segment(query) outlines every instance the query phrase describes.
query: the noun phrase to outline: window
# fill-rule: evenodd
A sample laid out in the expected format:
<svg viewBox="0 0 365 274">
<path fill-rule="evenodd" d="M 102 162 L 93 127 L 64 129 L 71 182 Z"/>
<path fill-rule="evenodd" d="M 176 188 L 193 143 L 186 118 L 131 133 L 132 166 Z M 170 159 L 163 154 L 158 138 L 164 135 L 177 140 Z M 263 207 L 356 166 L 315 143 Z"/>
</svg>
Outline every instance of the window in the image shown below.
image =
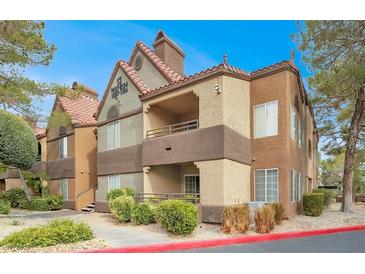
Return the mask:
<svg viewBox="0 0 365 274">
<path fill-rule="evenodd" d="M 120 175 L 118 174 L 116 175 L 109 175 L 108 178 L 108 191 L 113 190 L 111 189 L 116 189 L 120 188 Z"/>
<path fill-rule="evenodd" d="M 194 194 L 199 194 L 200 192 L 200 180 L 199 175 L 185 175 L 184 177 L 185 193 Z"/>
<path fill-rule="evenodd" d="M 61 179 L 60 186 L 60 194 L 63 195 L 64 200 L 68 200 L 68 179 Z"/>
<path fill-rule="evenodd" d="M 109 124 L 108 125 L 108 150 L 110 150 L 118 148 L 120 145 L 120 125 L 119 121 L 116 121 Z"/>
<path fill-rule="evenodd" d="M 254 137 L 259 138 L 269 136 L 273 136 L 278 134 L 278 100 L 273 102 L 267 103 L 259 105 L 254 106 Z"/>
<path fill-rule="evenodd" d="M 302 128 L 302 124 L 300 118 L 298 121 L 298 133 L 299 137 L 298 139 L 299 143 L 299 147 L 301 147 L 303 143 Z"/>
<path fill-rule="evenodd" d="M 59 139 L 60 149 L 60 158 L 62 159 L 67 158 L 67 136 L 66 136 Z"/>
<path fill-rule="evenodd" d="M 265 169 L 263 170 L 255 170 L 255 201 L 264 202 L 277 202 L 278 200 L 278 169 Z"/>
<path fill-rule="evenodd" d="M 298 117 L 297 112 L 293 106 L 291 106 L 290 109 L 290 138 L 294 141 L 296 141 L 297 135 L 297 130 L 298 124 L 297 126 L 298 121 Z"/>
<path fill-rule="evenodd" d="M 300 173 L 295 171 L 296 170 L 291 170 L 290 172 L 291 190 L 291 200 L 292 202 L 299 201 L 301 200 L 302 190 L 302 177 Z"/>
</svg>

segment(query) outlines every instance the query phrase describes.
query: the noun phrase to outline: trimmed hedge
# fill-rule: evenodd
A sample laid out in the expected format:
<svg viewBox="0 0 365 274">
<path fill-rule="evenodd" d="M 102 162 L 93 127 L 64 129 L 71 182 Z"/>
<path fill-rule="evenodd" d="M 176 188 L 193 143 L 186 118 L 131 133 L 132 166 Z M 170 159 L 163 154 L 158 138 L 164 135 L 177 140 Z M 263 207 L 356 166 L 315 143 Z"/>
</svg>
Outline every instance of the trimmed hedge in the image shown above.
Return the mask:
<svg viewBox="0 0 365 274">
<path fill-rule="evenodd" d="M 280 224 L 282 223 L 284 216 L 284 214 L 285 210 L 283 205 L 279 203 L 272 203 L 271 206 L 274 212 L 274 216 L 275 224 L 279 225 Z"/>
<path fill-rule="evenodd" d="M 303 198 L 303 210 L 305 215 L 310 216 L 320 216 L 323 210 L 324 200 L 324 194 L 322 193 L 304 193 Z"/>
<path fill-rule="evenodd" d="M 1 199 L 6 200 L 9 202 L 12 208 L 18 208 L 19 206 L 27 201 L 28 201 L 27 197 L 23 189 L 19 188 L 13 188 L 5 192 L 1 195 Z"/>
<path fill-rule="evenodd" d="M 157 218 L 162 227 L 168 231 L 174 234 L 186 236 L 191 234 L 197 225 L 198 210 L 196 206 L 187 202 L 179 200 L 165 200 L 160 203 L 157 208 Z"/>
<path fill-rule="evenodd" d="M 63 208 L 64 200 L 63 201 L 63 196 L 59 195 L 48 195 L 50 196 L 42 197 L 36 197 L 31 200 L 27 200 L 20 204 L 20 208 L 29 210 L 44 211 L 59 210 Z"/>
<path fill-rule="evenodd" d="M 10 207 L 10 202 L 6 201 L 8 200 L 2 200 L 1 198 L 0 203 L 0 214 L 8 214 L 10 211 L 11 205 Z"/>
<path fill-rule="evenodd" d="M 320 189 L 315 189 L 314 188 L 313 193 L 323 193 L 324 195 L 324 206 L 328 207 L 333 201 L 333 200 L 335 196 L 334 192 L 328 189 L 324 189 L 322 188 Z"/>
<path fill-rule="evenodd" d="M 22 230 L 17 232 L 12 233 L 0 241 L 0 246 L 8 248 L 21 248 L 42 247 L 51 246 L 59 244 L 63 244 L 79 242 L 89 240 L 94 237 L 93 233 L 89 225 L 81 222 L 76 222 L 70 219 L 56 219 L 46 225 L 28 228 Z"/>
<path fill-rule="evenodd" d="M 225 206 L 223 211 L 222 224 L 222 228 L 223 232 L 228 233 L 238 231 L 242 233 L 246 232 L 248 230 L 250 222 L 249 209 L 248 205 L 246 204 L 242 204 L 244 205 L 237 205 Z"/>
<path fill-rule="evenodd" d="M 132 217 L 133 221 L 138 225 L 143 224 L 145 225 L 156 222 L 156 213 L 157 209 L 156 206 L 147 201 L 148 202 L 143 202 L 136 205 L 133 212 Z"/>
<path fill-rule="evenodd" d="M 122 222 L 130 222 L 132 218 L 133 211 L 135 206 L 135 201 L 132 197 L 128 196 L 121 196 L 111 200 L 108 205 L 111 211 L 111 214 L 117 219 Z"/>
<path fill-rule="evenodd" d="M 270 205 L 265 205 L 264 207 L 258 208 L 255 215 L 256 231 L 260 233 L 267 233 L 271 231 L 274 228 L 275 224 L 275 220 L 273 207 Z"/>
</svg>

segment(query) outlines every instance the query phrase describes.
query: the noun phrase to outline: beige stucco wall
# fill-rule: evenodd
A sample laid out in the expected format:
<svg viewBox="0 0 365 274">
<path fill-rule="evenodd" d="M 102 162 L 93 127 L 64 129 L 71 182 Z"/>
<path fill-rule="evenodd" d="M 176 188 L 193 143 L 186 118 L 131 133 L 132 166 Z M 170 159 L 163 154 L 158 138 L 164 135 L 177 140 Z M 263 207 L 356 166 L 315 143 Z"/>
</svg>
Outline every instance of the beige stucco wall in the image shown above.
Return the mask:
<svg viewBox="0 0 365 274">
<path fill-rule="evenodd" d="M 159 166 L 154 166 L 148 169 L 145 169 L 144 174 L 144 193 L 179 193 L 181 190 L 181 186 L 180 167 L 176 165 L 163 165 Z"/>
<path fill-rule="evenodd" d="M 23 188 L 22 184 L 20 179 L 16 178 L 7 178 L 9 179 L 5 179 L 5 189 L 6 191 L 14 188 Z"/>
<path fill-rule="evenodd" d="M 196 162 L 195 164 L 199 168 L 200 178 L 201 205 L 217 206 L 240 203 L 245 203 L 250 201 L 250 166 L 242 164 L 226 159 L 219 160 Z"/>
<path fill-rule="evenodd" d="M 143 192 L 143 173 L 139 172 L 141 173 L 136 173 L 120 174 L 120 184 L 122 188 L 128 187 L 133 189 L 138 193 Z M 99 176 L 98 179 L 98 188 L 96 192 L 96 201 L 100 202 L 105 201 L 106 195 L 108 191 L 108 176 Z"/>
<path fill-rule="evenodd" d="M 106 97 L 101 111 L 98 118 L 98 122 L 106 121 L 106 116 L 108 111 L 111 106 L 117 106 L 120 115 L 128 112 L 133 111 L 141 107 L 142 104 L 139 98 L 139 91 L 129 79 L 126 75 L 123 70 L 119 68 L 112 82 L 111 88 L 115 87 L 117 83 L 117 79 L 120 77 L 122 78 L 122 82 L 128 82 L 128 92 L 118 96 L 118 100 L 112 98 L 112 94 L 111 94 L 110 90 L 104 91 L 108 93 L 107 97 Z"/>
<path fill-rule="evenodd" d="M 143 78 L 143 82 L 151 89 L 154 89 L 162 86 L 168 84 L 167 80 L 163 77 L 153 64 L 144 56 L 140 50 L 139 49 L 136 55 L 135 55 L 133 60 L 131 60 L 132 62 L 132 66 L 134 69 L 134 63 L 135 59 L 138 55 L 142 55 L 143 57 L 143 64 L 140 70 L 137 71 L 137 73 L 142 80 Z"/>
<path fill-rule="evenodd" d="M 142 113 L 135 115 L 119 120 L 120 126 L 120 148 L 126 147 L 142 143 L 143 135 L 143 126 Z M 108 150 L 108 124 L 98 127 L 98 152 L 102 152 Z"/>
<path fill-rule="evenodd" d="M 223 98 L 223 121 L 225 125 L 231 128 L 246 137 L 250 138 L 250 82 L 244 80 L 226 76 L 223 76 L 222 82 L 223 86 L 221 94 Z"/>
</svg>

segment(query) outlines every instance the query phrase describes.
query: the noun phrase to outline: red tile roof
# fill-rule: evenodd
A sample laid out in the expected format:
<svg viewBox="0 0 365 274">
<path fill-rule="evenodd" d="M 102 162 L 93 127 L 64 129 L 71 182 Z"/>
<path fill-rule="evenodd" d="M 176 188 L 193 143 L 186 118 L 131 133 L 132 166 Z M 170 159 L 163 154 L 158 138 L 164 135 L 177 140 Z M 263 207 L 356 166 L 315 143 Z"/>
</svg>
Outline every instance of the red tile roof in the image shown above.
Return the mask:
<svg viewBox="0 0 365 274">
<path fill-rule="evenodd" d="M 134 69 L 125 62 L 121 60 L 121 61 L 118 62 L 119 67 L 125 72 L 130 79 L 135 85 L 138 89 L 141 94 L 145 94 L 149 92 L 150 90 L 144 83 L 138 75 Z"/>
<path fill-rule="evenodd" d="M 71 119 L 71 123 L 75 126 L 91 126 L 96 125 L 96 120 L 94 116 L 97 110 L 99 104 L 98 100 L 84 94 L 80 92 L 78 98 L 73 98 L 69 95 L 63 96 L 58 96 L 56 100 L 57 100 L 66 113 L 70 115 Z"/>
<path fill-rule="evenodd" d="M 157 94 L 178 86 L 193 82 L 194 80 L 198 80 L 211 74 L 219 72 L 227 72 L 244 79 L 246 80 L 250 80 L 250 74 L 239 68 L 237 68 L 225 63 L 222 63 L 218 65 L 207 69 L 192 75 L 183 77 L 180 79 L 172 83 L 170 83 L 166 85 L 155 89 L 141 95 L 142 98 L 147 97 L 151 95 Z"/>
<path fill-rule="evenodd" d="M 133 57 L 137 54 L 138 49 L 142 50 L 141 51 L 150 61 L 162 74 L 170 83 L 173 82 L 177 81 L 183 78 L 183 76 L 173 70 L 168 66 L 158 57 L 154 51 L 153 51 L 141 41 L 138 41 L 133 51 L 132 55 L 128 64 L 131 66 Z"/>
<path fill-rule="evenodd" d="M 299 72 L 298 68 L 293 64 L 290 63 L 292 62 L 285 60 L 280 62 L 264 67 L 259 69 L 251 72 L 250 74 L 251 78 L 255 78 L 256 77 L 261 76 L 267 73 L 270 73 L 279 69 L 284 68 L 288 68 L 288 67 L 292 68 L 298 72 Z"/>
<path fill-rule="evenodd" d="M 36 127 L 34 130 L 34 132 L 37 138 L 41 138 L 45 136 L 46 136 L 46 128 L 42 128 Z"/>
</svg>

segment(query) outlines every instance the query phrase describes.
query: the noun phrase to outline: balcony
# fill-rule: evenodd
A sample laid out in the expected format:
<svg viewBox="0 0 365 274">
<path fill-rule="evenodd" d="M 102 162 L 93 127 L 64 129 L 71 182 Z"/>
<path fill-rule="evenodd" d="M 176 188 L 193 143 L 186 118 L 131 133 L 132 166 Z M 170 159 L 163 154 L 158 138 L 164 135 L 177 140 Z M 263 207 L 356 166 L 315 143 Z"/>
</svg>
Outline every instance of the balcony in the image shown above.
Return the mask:
<svg viewBox="0 0 365 274">
<path fill-rule="evenodd" d="M 199 128 L 199 120 L 195 119 L 195 120 L 188 121 L 170 125 L 154 129 L 148 130 L 147 131 L 146 138 L 148 139 L 152 138 L 165 136 L 174 134 L 190 130 L 197 129 Z"/>
</svg>

